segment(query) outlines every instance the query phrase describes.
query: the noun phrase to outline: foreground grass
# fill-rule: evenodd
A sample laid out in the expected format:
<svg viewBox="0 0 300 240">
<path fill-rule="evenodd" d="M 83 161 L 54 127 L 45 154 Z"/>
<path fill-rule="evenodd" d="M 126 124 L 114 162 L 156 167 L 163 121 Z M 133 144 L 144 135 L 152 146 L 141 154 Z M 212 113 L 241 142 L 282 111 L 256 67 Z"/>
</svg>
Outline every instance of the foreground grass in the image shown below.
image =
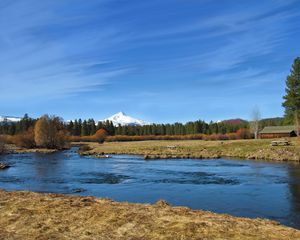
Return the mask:
<svg viewBox="0 0 300 240">
<path fill-rule="evenodd" d="M 105 142 L 104 144 L 90 143 L 86 143 L 91 149 L 87 151 L 84 151 L 80 154 L 89 155 L 101 156 L 101 154 L 133 154 L 144 155 L 146 159 L 165 158 L 214 158 L 227 157 L 249 159 L 271 160 L 276 161 L 289 161 L 300 162 L 300 141 L 296 139 L 291 139 L 291 146 L 271 146 L 271 140 L 244 140 L 222 141 L 185 140 L 179 141 L 169 141 L 165 140 L 157 141 L 146 141 L 124 142 Z M 169 146 L 175 146 L 173 148 Z"/>
<path fill-rule="evenodd" d="M 182 239 L 244 239 L 256 239 L 289 240 L 300 239 L 300 231 L 280 225 L 275 222 L 267 220 L 240 218 L 203 211 L 197 211 L 182 207 L 170 207 L 162 201 L 154 205 L 122 203 L 91 197 L 73 197 L 55 194 L 43 194 L 28 192 L 7 192 L 0 190 L 0 239 L 103 239 L 107 240 L 112 239 Z"/>
</svg>

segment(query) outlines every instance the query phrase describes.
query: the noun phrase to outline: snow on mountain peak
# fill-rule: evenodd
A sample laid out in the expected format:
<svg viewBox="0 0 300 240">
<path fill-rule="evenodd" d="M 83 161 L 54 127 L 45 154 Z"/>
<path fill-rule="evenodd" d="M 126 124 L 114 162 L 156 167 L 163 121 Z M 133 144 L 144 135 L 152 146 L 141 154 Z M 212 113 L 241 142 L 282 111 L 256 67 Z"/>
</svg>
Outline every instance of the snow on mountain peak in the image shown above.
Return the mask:
<svg viewBox="0 0 300 240">
<path fill-rule="evenodd" d="M 122 112 L 119 112 L 113 115 L 113 116 L 118 117 L 122 117 L 127 116 L 124 112 L 120 111 Z"/>
<path fill-rule="evenodd" d="M 122 125 L 122 126 L 131 125 L 140 126 L 149 124 L 149 123 L 139 119 L 136 119 L 132 117 L 128 116 L 123 112 L 118 112 L 110 117 L 100 121 L 106 121 L 108 120 L 112 122 L 115 126 Z"/>
<path fill-rule="evenodd" d="M 0 116 L 0 122 L 17 122 L 21 120 L 21 118 L 19 117 L 3 116 Z"/>
</svg>

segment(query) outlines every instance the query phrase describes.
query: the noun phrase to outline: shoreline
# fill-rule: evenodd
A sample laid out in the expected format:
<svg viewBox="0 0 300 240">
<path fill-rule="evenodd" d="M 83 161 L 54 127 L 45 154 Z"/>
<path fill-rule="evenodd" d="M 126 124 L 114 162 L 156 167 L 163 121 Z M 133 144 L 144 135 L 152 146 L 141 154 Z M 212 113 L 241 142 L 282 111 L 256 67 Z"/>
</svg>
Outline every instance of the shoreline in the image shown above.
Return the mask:
<svg viewBox="0 0 300 240">
<path fill-rule="evenodd" d="M 171 207 L 164 201 L 159 201 L 155 204 L 142 204 L 123 202 L 116 202 L 109 199 L 104 199 L 93 197 L 69 196 L 60 194 L 40 193 L 21 191 L 8 192 L 0 189 L 0 226 L 2 230 L 0 234 L 0 239 L 32 239 L 36 238 L 71 239 L 170 239 L 272 239 L 282 239 L 291 240 L 300 238 L 300 231 L 280 224 L 274 221 L 263 219 L 254 219 L 244 218 L 198 210 L 193 210 L 186 207 Z"/>
<path fill-rule="evenodd" d="M 269 144 L 272 140 L 252 140 L 214 141 L 192 140 L 151 140 L 149 141 L 112 142 L 105 142 L 101 144 L 93 142 L 72 142 L 70 146 L 77 146 L 79 147 L 85 145 L 89 147 L 89 149 L 77 152 L 82 156 L 89 156 L 97 158 L 104 158 L 105 155 L 122 155 L 122 154 L 143 156 L 145 160 L 166 159 L 217 159 L 221 158 L 245 160 L 253 160 L 273 162 L 286 162 L 300 164 L 300 141 L 293 140 L 291 146 L 272 146 Z M 12 144 L 6 144 L 7 151 L 3 154 L 45 153 L 43 154 L 49 154 L 57 152 L 62 150 L 53 149 L 35 148 L 31 149 L 19 148 Z M 173 148 L 170 148 L 171 143 Z"/>
<path fill-rule="evenodd" d="M 37 148 L 25 148 L 17 147 L 16 145 L 12 144 L 5 144 L 5 149 L 6 149 L 4 153 L 2 154 L 16 154 L 33 153 L 43 153 L 47 154 L 54 153 L 59 151 L 61 150 L 55 149 Z"/>
<path fill-rule="evenodd" d="M 259 160 L 273 162 L 283 162 L 300 163 L 300 143 L 294 140 L 291 146 L 271 146 L 270 144 L 271 140 L 245 140 L 223 141 L 184 140 L 180 141 L 174 140 L 170 141 L 166 140 L 154 140 L 150 141 L 112 142 L 106 142 L 103 144 L 88 142 L 72 143 L 78 145 L 87 145 L 90 149 L 79 152 L 81 156 L 89 156 L 102 158 L 103 155 L 118 154 L 136 155 L 143 156 L 145 160 L 166 159 L 188 159 L 212 159 L 227 158 L 245 160 Z M 170 147 L 171 143 L 173 148 Z"/>
</svg>

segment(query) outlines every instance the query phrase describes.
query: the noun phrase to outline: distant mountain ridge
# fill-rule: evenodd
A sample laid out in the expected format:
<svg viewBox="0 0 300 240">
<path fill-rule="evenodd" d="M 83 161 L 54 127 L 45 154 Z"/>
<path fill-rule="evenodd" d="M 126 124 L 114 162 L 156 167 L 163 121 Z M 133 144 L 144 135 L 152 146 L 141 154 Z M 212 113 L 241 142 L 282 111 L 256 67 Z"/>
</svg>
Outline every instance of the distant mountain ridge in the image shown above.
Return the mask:
<svg viewBox="0 0 300 240">
<path fill-rule="evenodd" d="M 221 122 L 234 125 L 238 125 L 241 124 L 246 123 L 249 121 L 238 118 L 235 118 L 237 119 L 230 119 L 221 121 Z"/>
<path fill-rule="evenodd" d="M 22 118 L 21 117 L 7 116 L 0 116 L 0 122 L 19 122 Z"/>
<path fill-rule="evenodd" d="M 127 115 L 123 112 L 120 112 L 115 114 L 110 117 L 100 121 L 104 122 L 107 121 L 107 120 L 112 122 L 114 126 L 119 126 L 117 125 L 126 126 L 139 126 L 148 125 L 151 123 L 142 120 L 131 117 Z"/>
</svg>

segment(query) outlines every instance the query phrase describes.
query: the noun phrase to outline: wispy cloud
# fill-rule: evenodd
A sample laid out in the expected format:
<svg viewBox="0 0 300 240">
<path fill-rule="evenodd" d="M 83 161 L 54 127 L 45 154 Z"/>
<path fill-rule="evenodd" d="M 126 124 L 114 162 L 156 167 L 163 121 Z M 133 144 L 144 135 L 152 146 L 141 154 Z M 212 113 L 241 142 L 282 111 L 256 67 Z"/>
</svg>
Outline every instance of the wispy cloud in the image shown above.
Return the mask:
<svg viewBox="0 0 300 240">
<path fill-rule="evenodd" d="M 98 19 L 100 25 L 104 25 L 100 20 L 107 12 L 103 12 L 100 19 L 96 18 L 94 23 L 90 23 L 91 19 L 87 17 L 86 12 L 82 12 L 75 10 L 69 14 L 72 18 L 68 18 L 68 13 L 59 11 L 61 3 L 49 1 L 44 3 L 33 1 L 15 1 L 17 2 L 5 4 L 0 12 L 0 27 L 1 31 L 0 40 L 1 43 L 0 48 L 1 81 L 0 98 L 22 99 L 30 97 L 42 96 L 46 98 L 59 97 L 77 92 L 86 91 L 100 87 L 109 84 L 110 79 L 123 74 L 129 71 L 128 67 L 116 66 L 105 67 L 112 61 L 107 55 L 107 48 L 112 48 L 117 41 L 111 40 L 117 37 L 119 33 L 117 29 L 101 26 L 101 31 L 97 31 L 96 24 Z"/>
<path fill-rule="evenodd" d="M 162 22 L 156 29 L 146 29 L 141 33 L 135 34 L 132 40 L 135 44 L 130 47 L 141 49 L 147 47 L 154 50 L 156 56 L 149 55 L 143 59 L 145 67 L 154 71 L 166 71 L 171 72 L 175 70 L 188 71 L 195 71 L 199 74 L 204 74 L 208 72 L 219 74 L 219 72 L 231 70 L 252 61 L 259 61 L 267 56 L 275 55 L 285 42 L 292 37 L 297 29 L 297 24 L 290 24 L 292 20 L 299 23 L 299 13 L 293 5 L 295 1 L 255 1 L 250 4 L 240 3 L 233 6 L 230 10 L 211 12 L 207 14 L 200 11 L 198 16 L 188 20 L 173 25 L 170 21 L 166 23 Z M 164 48 L 168 48 L 171 54 L 164 54 L 160 46 Z M 155 51 L 158 47 L 161 51 Z M 265 64 L 261 66 L 263 68 Z"/>
<path fill-rule="evenodd" d="M 251 89 L 269 86 L 279 86 L 292 60 L 299 52 L 300 31 L 298 27 L 300 23 L 299 0 L 219 1 L 215 0 L 195 1 L 141 1 L 137 0 L 127 1 L 116 1 L 102 0 L 88 1 L 76 0 L 56 1 L 18 0 L 14 1 L 2 0 L 0 6 L 0 99 L 2 103 L 0 111 L 14 110 L 14 106 L 25 100 L 28 107 L 33 106 L 44 110 L 45 103 L 50 99 L 56 109 L 64 114 L 63 104 L 75 102 L 84 106 L 87 102 L 91 103 L 91 108 L 105 107 L 109 105 L 110 111 L 120 111 L 119 106 L 135 109 L 137 104 L 147 111 L 147 105 L 155 117 L 165 111 L 164 116 L 170 114 L 172 102 L 178 101 L 183 109 L 187 109 L 190 104 L 205 98 L 212 98 L 212 94 L 205 94 L 224 89 L 238 97 L 238 91 L 245 92 Z M 44 99 L 43 105 L 35 103 L 37 99 Z M 282 94 L 279 89 L 275 89 L 278 95 Z M 282 111 L 279 105 L 277 112 Z"/>
</svg>

